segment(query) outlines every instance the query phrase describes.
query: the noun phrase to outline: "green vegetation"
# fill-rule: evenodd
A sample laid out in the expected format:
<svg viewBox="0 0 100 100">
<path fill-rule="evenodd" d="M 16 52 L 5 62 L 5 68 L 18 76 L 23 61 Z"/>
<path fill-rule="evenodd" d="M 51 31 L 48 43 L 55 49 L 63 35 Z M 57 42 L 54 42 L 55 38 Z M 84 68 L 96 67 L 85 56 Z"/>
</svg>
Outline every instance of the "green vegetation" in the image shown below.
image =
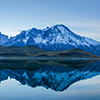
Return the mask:
<svg viewBox="0 0 100 100">
<path fill-rule="evenodd" d="M 52 57 L 65 58 L 69 58 L 67 57 L 73 58 L 71 57 L 80 58 L 100 58 L 100 57 L 95 55 L 83 50 L 79 49 L 75 48 L 77 49 L 73 49 L 61 51 L 46 51 L 38 47 L 31 45 L 23 47 L 14 46 L 6 47 L 0 46 L 0 56 L 5 57 Z"/>
<path fill-rule="evenodd" d="M 97 56 L 88 52 L 81 49 L 76 48 L 74 49 L 67 50 L 61 51 L 55 51 L 49 52 L 51 51 L 47 52 L 39 53 L 34 56 L 41 57 L 45 57 L 43 56 L 48 57 L 63 57 L 68 58 L 72 57 L 79 58 L 99 58 L 99 56 Z"/>
<path fill-rule="evenodd" d="M 0 46 L 0 56 L 7 57 L 13 57 L 11 56 L 15 57 L 26 56 L 33 56 L 38 53 L 41 52 L 41 53 L 46 51 L 44 51 L 44 50 L 35 46 L 31 45 L 23 47 L 16 46 L 12 46 L 6 47 Z"/>
</svg>

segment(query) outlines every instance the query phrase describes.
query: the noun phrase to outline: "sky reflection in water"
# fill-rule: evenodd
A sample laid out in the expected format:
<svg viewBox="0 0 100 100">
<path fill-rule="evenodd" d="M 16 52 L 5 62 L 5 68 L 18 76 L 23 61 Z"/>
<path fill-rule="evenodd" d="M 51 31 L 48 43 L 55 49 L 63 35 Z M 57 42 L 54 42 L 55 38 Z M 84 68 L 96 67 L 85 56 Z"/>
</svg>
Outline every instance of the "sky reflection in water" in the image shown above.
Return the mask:
<svg viewBox="0 0 100 100">
<path fill-rule="evenodd" d="M 2 82 L 1 81 L 0 88 L 0 100 L 9 100 L 7 99 L 14 100 L 48 100 L 46 99 L 51 100 L 83 100 L 87 99 L 92 100 L 99 100 L 100 98 L 100 75 L 98 76 L 97 76 L 93 78 L 77 82 L 70 86 L 67 90 L 60 92 L 55 92 L 55 91 L 50 89 L 46 89 L 42 87 L 40 87 L 32 88 L 26 85 L 22 85 L 17 81 L 14 79 L 7 78 L 9 79 L 7 80 L 6 80 Z"/>
</svg>

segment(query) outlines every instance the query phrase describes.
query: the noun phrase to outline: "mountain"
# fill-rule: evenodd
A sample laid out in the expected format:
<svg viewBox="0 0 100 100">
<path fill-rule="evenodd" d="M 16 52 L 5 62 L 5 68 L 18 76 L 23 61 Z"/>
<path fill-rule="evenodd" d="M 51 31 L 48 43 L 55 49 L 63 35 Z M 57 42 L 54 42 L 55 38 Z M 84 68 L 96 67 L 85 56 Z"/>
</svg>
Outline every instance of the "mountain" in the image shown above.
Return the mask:
<svg viewBox="0 0 100 100">
<path fill-rule="evenodd" d="M 67 67 L 57 66 L 46 66 L 33 71 L 30 71 L 22 69 L 17 70 L 5 69 L 0 70 L 0 82 L 8 79 L 8 77 L 12 78 L 18 81 L 23 85 L 27 85 L 34 88 L 38 86 L 41 86 L 47 88 L 47 89 L 50 88 L 56 91 L 62 91 L 66 89 L 71 85 L 76 82 L 80 81 L 81 80 L 85 80 L 91 78 L 95 76 L 100 75 L 100 62 L 95 62 L 97 63 L 94 63 L 85 67 L 77 69 Z"/>
<path fill-rule="evenodd" d="M 17 46 L 12 46 L 6 47 L 0 46 L 0 56 L 5 57 L 39 57 L 38 60 L 39 58 L 43 59 L 43 57 L 48 58 L 49 56 L 49 60 L 51 58 L 57 57 L 58 58 L 69 58 L 67 57 L 71 58 L 75 57 L 76 58 L 96 58 L 97 60 L 97 57 L 99 61 L 100 57 L 88 52 L 81 49 L 76 48 L 74 49 L 59 51 L 47 51 L 40 48 L 32 45 L 28 45 L 28 46 L 21 47 Z"/>
<path fill-rule="evenodd" d="M 84 50 L 100 56 L 100 42 L 94 40 L 86 37 L 80 36 L 74 33 L 69 29 L 66 26 L 62 25 L 56 25 L 50 28 L 48 27 L 44 29 L 38 29 L 34 28 L 30 29 L 27 31 L 23 31 L 19 34 L 14 37 L 11 37 L 8 41 L 3 44 L 3 46 L 21 46 L 21 47 L 29 45 L 33 45 L 41 48 L 45 50 L 54 51 L 58 51 L 71 49 L 76 48 L 82 49 Z"/>
<path fill-rule="evenodd" d="M 0 45 L 2 45 L 9 40 L 8 36 L 3 34 L 2 35 L 0 31 Z"/>
</svg>

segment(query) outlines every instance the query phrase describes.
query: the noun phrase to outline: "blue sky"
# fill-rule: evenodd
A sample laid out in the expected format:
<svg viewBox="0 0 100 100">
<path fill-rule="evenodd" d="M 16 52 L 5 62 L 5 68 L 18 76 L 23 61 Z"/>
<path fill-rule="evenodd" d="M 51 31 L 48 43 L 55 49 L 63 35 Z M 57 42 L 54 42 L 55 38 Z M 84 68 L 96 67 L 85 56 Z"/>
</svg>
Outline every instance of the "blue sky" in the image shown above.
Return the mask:
<svg viewBox="0 0 100 100">
<path fill-rule="evenodd" d="M 4 33 L 10 36 L 14 36 L 20 32 L 22 30 L 27 30 L 34 27 L 42 29 L 48 26 L 50 27 L 56 24 L 63 24 L 69 28 L 71 30 L 77 34 L 95 39 L 96 40 L 100 41 L 100 0 L 0 0 L 0 32 Z"/>
</svg>

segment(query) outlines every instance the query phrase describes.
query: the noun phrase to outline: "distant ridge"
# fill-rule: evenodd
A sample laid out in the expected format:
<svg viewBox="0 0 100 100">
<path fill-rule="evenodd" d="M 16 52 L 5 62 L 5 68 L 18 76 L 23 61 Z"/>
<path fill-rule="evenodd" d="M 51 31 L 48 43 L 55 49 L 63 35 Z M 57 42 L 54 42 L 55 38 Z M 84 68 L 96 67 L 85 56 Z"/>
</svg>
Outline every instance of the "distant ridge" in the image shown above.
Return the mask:
<svg viewBox="0 0 100 100">
<path fill-rule="evenodd" d="M 99 56 L 97 56 L 88 52 L 77 48 L 68 50 L 60 51 L 47 51 L 35 46 L 31 45 L 27 46 L 21 47 L 16 46 L 12 46 L 6 47 L 0 46 L 0 56 L 7 57 L 60 57 L 60 58 L 64 57 L 65 58 L 70 57 L 73 58 L 71 57 L 80 58 L 99 58 Z"/>
<path fill-rule="evenodd" d="M 91 53 L 81 49 L 76 48 L 74 49 L 67 50 L 61 51 L 56 51 L 50 52 L 52 51 L 40 53 L 37 54 L 38 57 L 45 57 L 43 56 L 50 57 L 69 57 L 82 58 L 99 58 L 99 56 L 97 56 Z"/>
<path fill-rule="evenodd" d="M 31 45 L 28 46 L 22 47 L 16 46 L 12 46 L 6 47 L 0 46 L 0 56 L 10 57 L 11 56 L 15 57 L 18 56 L 18 57 L 23 56 L 33 56 L 33 55 L 38 53 L 41 52 L 41 53 L 46 51 L 38 47 Z"/>
</svg>

